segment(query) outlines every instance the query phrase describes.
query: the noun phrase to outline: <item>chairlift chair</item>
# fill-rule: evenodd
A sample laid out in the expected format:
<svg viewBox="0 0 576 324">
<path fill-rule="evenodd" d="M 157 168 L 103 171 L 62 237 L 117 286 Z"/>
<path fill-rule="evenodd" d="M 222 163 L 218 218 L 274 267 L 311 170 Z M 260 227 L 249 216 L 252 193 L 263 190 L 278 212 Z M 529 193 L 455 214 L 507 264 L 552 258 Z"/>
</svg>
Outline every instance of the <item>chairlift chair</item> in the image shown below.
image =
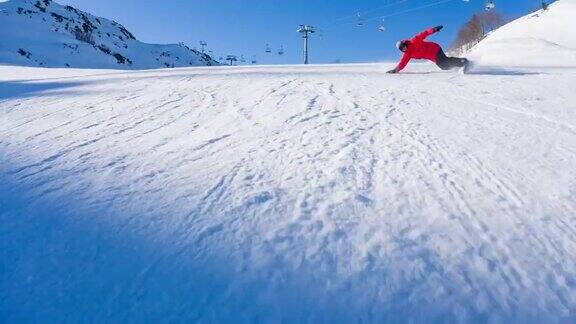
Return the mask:
<svg viewBox="0 0 576 324">
<path fill-rule="evenodd" d="M 487 11 L 493 10 L 495 8 L 495 4 L 494 3 L 492 0 L 488 0 L 486 4 L 485 9 Z"/>
<path fill-rule="evenodd" d="M 358 12 L 357 15 L 357 24 L 355 24 L 359 27 L 365 26 L 364 25 L 364 20 L 360 12 Z"/>
<path fill-rule="evenodd" d="M 378 31 L 383 32 L 387 31 L 386 30 L 385 23 L 384 24 L 384 19 L 383 17 L 380 25 L 378 28 Z"/>
</svg>

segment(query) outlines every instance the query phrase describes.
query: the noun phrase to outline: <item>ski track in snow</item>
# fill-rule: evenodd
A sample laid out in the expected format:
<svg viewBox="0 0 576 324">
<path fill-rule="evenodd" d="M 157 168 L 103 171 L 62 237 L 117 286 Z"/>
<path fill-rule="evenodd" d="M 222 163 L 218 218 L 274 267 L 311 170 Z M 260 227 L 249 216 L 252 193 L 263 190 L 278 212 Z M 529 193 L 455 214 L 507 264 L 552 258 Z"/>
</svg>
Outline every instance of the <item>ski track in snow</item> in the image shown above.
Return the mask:
<svg viewBox="0 0 576 324">
<path fill-rule="evenodd" d="M 0 210 L 1 279 L 0 317 L 6 320 L 79 321 L 321 322 L 470 321 L 568 321 L 576 319 L 576 118 L 576 70 L 537 73 L 459 75 L 447 73 L 384 75 L 382 65 L 189 69 L 101 74 L 78 71 L 78 76 L 21 81 L 7 76 L 0 84 L 0 148 L 3 201 Z M 3 75 L 18 74 L 19 68 L 3 67 Z"/>
</svg>

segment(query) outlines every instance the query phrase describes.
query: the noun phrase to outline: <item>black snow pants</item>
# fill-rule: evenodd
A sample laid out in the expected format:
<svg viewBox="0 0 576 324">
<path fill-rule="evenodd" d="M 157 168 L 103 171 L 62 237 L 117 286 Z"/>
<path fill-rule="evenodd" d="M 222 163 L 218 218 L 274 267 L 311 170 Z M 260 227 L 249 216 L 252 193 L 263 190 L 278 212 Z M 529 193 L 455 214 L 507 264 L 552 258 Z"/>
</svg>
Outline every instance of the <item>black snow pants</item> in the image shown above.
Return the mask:
<svg viewBox="0 0 576 324">
<path fill-rule="evenodd" d="M 468 62 L 467 58 L 447 57 L 446 54 L 442 51 L 444 50 L 440 49 L 436 56 L 436 62 L 437 66 L 441 68 L 443 70 L 451 70 L 449 69 L 464 67 Z"/>
</svg>

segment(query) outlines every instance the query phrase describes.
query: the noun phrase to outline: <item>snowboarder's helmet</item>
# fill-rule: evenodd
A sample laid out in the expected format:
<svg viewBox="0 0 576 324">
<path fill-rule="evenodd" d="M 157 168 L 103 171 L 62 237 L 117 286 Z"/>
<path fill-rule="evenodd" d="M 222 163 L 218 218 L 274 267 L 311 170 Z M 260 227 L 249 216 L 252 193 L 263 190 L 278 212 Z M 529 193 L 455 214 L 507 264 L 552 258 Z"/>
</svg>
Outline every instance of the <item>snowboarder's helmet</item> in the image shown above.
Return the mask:
<svg viewBox="0 0 576 324">
<path fill-rule="evenodd" d="M 401 51 L 404 52 L 406 49 L 409 41 L 407 40 L 403 40 L 401 41 L 400 41 L 396 43 L 396 47 Z"/>
</svg>

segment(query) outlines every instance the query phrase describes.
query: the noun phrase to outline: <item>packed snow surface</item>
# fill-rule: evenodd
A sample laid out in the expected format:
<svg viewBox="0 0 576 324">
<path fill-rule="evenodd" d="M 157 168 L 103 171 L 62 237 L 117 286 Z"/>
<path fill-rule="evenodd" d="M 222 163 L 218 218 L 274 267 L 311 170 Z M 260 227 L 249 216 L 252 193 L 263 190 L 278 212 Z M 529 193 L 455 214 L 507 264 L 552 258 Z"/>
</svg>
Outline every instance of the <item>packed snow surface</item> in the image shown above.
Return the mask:
<svg viewBox="0 0 576 324">
<path fill-rule="evenodd" d="M 541 10 L 516 20 L 500 28 L 489 35 L 471 51 L 471 58 L 484 65 L 527 67 L 537 66 L 546 67 L 562 67 L 569 66 L 576 67 L 576 0 L 559 0 L 549 6 L 548 10 Z"/>
<path fill-rule="evenodd" d="M 479 70 L 470 75 L 438 71 L 431 64 L 412 65 L 407 73 L 391 76 L 384 73 L 392 64 L 292 67 L 206 68 L 131 72 L 0 67 L 0 291 L 0 317 L 2 321 L 75 322 L 365 322 L 575 321 L 576 315 L 576 69 Z"/>
<path fill-rule="evenodd" d="M 526 16 L 496 31 L 474 49 L 472 55 L 478 65 L 471 75 L 438 71 L 429 64 L 411 64 L 407 73 L 392 76 L 384 74 L 392 65 L 346 65 L 293 67 L 209 68 L 122 72 L 118 71 L 0 67 L 0 322 L 362 322 L 576 322 L 576 65 L 573 58 L 576 41 L 571 24 L 576 7 L 575 0 L 561 0 L 546 11 Z M 18 1 L 29 6 L 20 10 L 9 1 L 0 15 L 8 27 L 25 18 L 34 32 L 14 33 L 14 29 L 1 29 L 0 57 L 9 58 L 5 63 L 21 64 L 23 59 L 58 67 L 63 61 L 38 61 L 39 53 L 55 60 L 62 57 L 87 66 L 110 67 L 117 64 L 105 50 L 111 46 L 141 55 L 151 48 L 129 37 L 120 25 L 45 1 Z M 100 31 L 105 47 L 69 40 L 71 27 L 57 24 L 74 18 Z M 20 41 L 31 46 L 17 56 L 5 49 Z M 54 31 L 38 27 L 48 20 L 62 35 L 54 38 Z"/>
</svg>

